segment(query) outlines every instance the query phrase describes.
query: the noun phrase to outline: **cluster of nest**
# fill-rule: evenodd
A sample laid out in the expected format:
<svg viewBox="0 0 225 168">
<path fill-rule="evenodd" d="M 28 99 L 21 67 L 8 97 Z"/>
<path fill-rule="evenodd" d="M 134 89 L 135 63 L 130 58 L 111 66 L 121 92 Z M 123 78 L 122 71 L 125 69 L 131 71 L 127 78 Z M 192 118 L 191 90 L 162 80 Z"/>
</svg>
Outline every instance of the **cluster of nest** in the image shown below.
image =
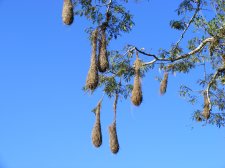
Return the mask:
<svg viewBox="0 0 225 168">
<path fill-rule="evenodd" d="M 98 76 L 98 72 L 100 72 L 104 73 L 109 67 L 108 57 L 107 52 L 107 44 L 106 31 L 106 27 L 101 25 L 100 30 L 98 28 L 93 31 L 91 37 L 92 46 L 91 57 L 91 62 L 87 77 L 86 82 L 86 89 L 91 90 L 91 91 L 95 90 L 98 85 L 98 81 L 99 77 Z M 98 50 L 98 55 L 97 53 Z"/>
<path fill-rule="evenodd" d="M 96 116 L 96 120 L 94 126 L 92 130 L 92 142 L 95 147 L 99 148 L 102 144 L 102 134 L 101 127 L 100 116 L 101 106 L 102 100 L 100 100 L 97 106 L 94 110 L 95 116 Z M 119 150 L 119 145 L 117 133 L 116 126 L 116 106 L 118 98 L 118 96 L 117 95 L 114 104 L 114 119 L 113 123 L 109 126 L 109 140 L 111 152 L 114 154 L 117 154 Z"/>
<path fill-rule="evenodd" d="M 211 111 L 211 107 L 210 98 L 207 91 L 204 91 L 203 94 L 204 100 L 204 104 L 203 108 L 202 113 L 195 116 L 194 116 L 196 120 L 196 121 L 200 122 L 204 119 L 208 120 L 210 117 Z M 169 75 L 167 71 L 165 71 L 163 77 L 162 81 L 161 79 L 160 88 L 160 94 L 163 95 L 165 94 L 167 90 L 168 80 Z M 172 67 L 172 65 L 169 65 L 167 70 L 171 69 Z M 222 56 L 222 60 L 224 61 L 225 64 L 225 56 Z"/>
<path fill-rule="evenodd" d="M 107 39 L 106 34 L 107 22 L 109 21 L 110 15 L 107 11 L 106 20 L 106 22 L 105 22 L 91 33 L 91 61 L 89 70 L 87 75 L 86 82 L 85 86 L 87 90 L 91 90 L 92 91 L 96 89 L 98 85 L 99 80 L 99 76 L 98 74 L 99 72 L 104 73 L 109 67 L 109 65 L 107 53 Z M 101 124 L 100 115 L 102 99 L 98 104 L 94 111 L 96 119 L 95 120 L 94 126 L 92 130 L 92 142 L 94 146 L 98 148 L 102 145 L 102 137 Z M 116 107 L 118 96 L 117 94 L 116 99 L 114 105 L 114 110 L 115 114 L 113 123 L 109 126 L 109 130 L 110 146 L 111 152 L 115 154 L 118 153 L 119 149 L 119 145 L 116 128 Z M 73 23 L 74 17 L 73 8 L 74 8 L 71 0 L 64 0 L 62 15 L 62 19 L 65 25 L 70 25 Z"/>
<path fill-rule="evenodd" d="M 91 61 L 89 70 L 87 75 L 85 87 L 88 90 L 94 91 L 97 88 L 99 80 L 98 72 L 105 73 L 109 67 L 108 57 L 107 52 L 107 41 L 106 32 L 107 24 L 110 18 L 110 13 L 107 13 L 106 17 L 106 21 L 100 26 L 93 31 L 91 35 Z M 138 106 L 142 103 L 143 97 L 142 93 L 141 78 L 140 70 L 142 63 L 137 55 L 134 65 L 135 65 L 135 70 L 134 83 L 131 95 L 131 100 L 134 105 Z M 102 101 L 100 101 L 94 111 L 96 119 L 92 132 L 92 142 L 94 146 L 98 148 L 102 145 L 102 137 L 100 116 L 101 106 Z M 117 133 L 116 128 L 116 107 L 118 96 L 117 94 L 114 104 L 114 109 L 115 115 L 113 123 L 108 128 L 109 133 L 110 145 L 111 152 L 115 154 L 119 152 L 119 145 Z M 72 0 L 64 0 L 62 14 L 62 19 L 64 24 L 69 25 L 73 24 L 74 18 L 74 8 Z M 205 91 L 204 93 L 204 106 L 203 110 L 202 115 L 205 119 L 210 119 L 210 102 L 209 97 Z M 166 93 L 168 82 L 168 72 L 165 72 L 162 80 L 160 84 L 160 94 L 163 95 Z M 225 66 L 225 56 L 223 55 L 222 59 Z M 198 121 L 202 120 L 199 116 Z M 212 50 L 214 46 L 211 46 L 211 50 Z M 215 40 L 215 45 L 217 44 Z"/>
<path fill-rule="evenodd" d="M 108 11 L 106 14 L 106 21 L 99 27 L 92 31 L 91 36 L 91 61 L 86 80 L 85 88 L 88 90 L 93 91 L 98 87 L 99 77 L 99 72 L 103 73 L 106 72 L 109 67 L 108 55 L 107 54 L 107 40 L 106 31 L 111 14 Z M 138 106 L 142 103 L 143 99 L 141 81 L 141 75 L 140 71 L 142 64 L 141 60 L 139 59 L 138 53 L 134 64 L 135 68 L 134 81 L 131 98 L 132 103 L 136 106 Z M 100 101 L 94 111 L 96 119 L 92 132 L 92 142 L 94 146 L 98 148 L 102 145 L 102 137 L 100 116 L 101 106 L 102 101 Z M 110 145 L 111 152 L 115 154 L 119 152 L 119 145 L 116 127 L 116 108 L 118 97 L 118 93 L 115 97 L 114 108 L 114 112 L 115 114 L 113 123 L 108 128 L 109 133 Z M 74 6 L 71 0 L 64 0 L 62 14 L 62 19 L 64 24 L 69 25 L 73 24 L 74 18 Z M 210 118 L 211 105 L 210 100 L 208 92 L 204 91 L 204 107 L 201 115 L 206 119 Z M 167 92 L 168 78 L 168 72 L 165 72 L 162 80 L 160 84 L 160 94 L 163 95 Z M 210 46 L 210 52 L 212 53 L 215 48 L 218 44 L 218 39 L 215 39 Z M 198 116 L 196 121 L 202 121 L 202 117 Z M 225 55 L 223 55 L 222 60 L 225 66 Z M 169 69 L 172 67 L 168 67 Z"/>
<path fill-rule="evenodd" d="M 92 91 L 96 89 L 98 85 L 99 77 L 98 72 L 104 73 L 109 68 L 109 64 L 108 60 L 107 51 L 106 46 L 107 48 L 106 27 L 104 23 L 103 25 L 93 31 L 91 35 L 91 40 L 92 44 L 91 45 L 92 49 L 91 54 L 91 62 L 86 81 L 86 86 L 85 84 L 86 89 L 90 90 Z M 102 137 L 101 126 L 100 117 L 101 105 L 102 101 L 100 101 L 94 111 L 95 112 L 96 120 L 94 126 L 92 130 L 92 142 L 95 147 L 100 147 L 102 143 Z M 114 154 L 118 153 L 119 149 L 119 145 L 116 128 L 116 106 L 118 98 L 117 94 L 116 97 L 114 104 L 114 110 L 115 114 L 113 123 L 109 126 L 109 130 L 110 148 L 112 153 Z"/>
</svg>

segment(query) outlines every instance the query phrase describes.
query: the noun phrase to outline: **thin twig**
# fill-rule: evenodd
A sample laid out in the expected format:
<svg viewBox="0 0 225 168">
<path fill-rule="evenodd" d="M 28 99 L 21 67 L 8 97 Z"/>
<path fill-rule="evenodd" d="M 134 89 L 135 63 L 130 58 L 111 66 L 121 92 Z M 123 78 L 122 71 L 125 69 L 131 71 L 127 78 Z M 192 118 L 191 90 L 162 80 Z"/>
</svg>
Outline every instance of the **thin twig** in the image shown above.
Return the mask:
<svg viewBox="0 0 225 168">
<path fill-rule="evenodd" d="M 114 122 L 116 122 L 117 108 L 118 98 L 119 96 L 117 92 L 115 95 L 114 105 L 113 103 L 114 116 Z"/>
<path fill-rule="evenodd" d="M 182 34 L 181 35 L 180 39 L 179 39 L 175 45 L 174 49 L 173 50 L 177 49 L 179 45 L 179 44 L 182 40 L 183 39 L 185 34 L 194 20 L 195 19 L 197 15 L 200 10 L 201 1 L 200 0 L 196 2 L 198 3 L 198 4 L 194 14 L 193 15 L 189 22 L 186 26 Z"/>
</svg>

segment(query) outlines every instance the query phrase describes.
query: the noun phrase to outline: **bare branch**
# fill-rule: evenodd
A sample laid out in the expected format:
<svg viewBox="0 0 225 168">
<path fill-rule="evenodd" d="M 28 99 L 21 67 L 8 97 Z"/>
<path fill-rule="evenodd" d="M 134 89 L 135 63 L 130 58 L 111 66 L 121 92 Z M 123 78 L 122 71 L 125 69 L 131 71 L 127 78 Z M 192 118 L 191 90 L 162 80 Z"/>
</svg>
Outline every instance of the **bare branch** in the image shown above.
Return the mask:
<svg viewBox="0 0 225 168">
<path fill-rule="evenodd" d="M 154 58 L 154 60 L 148 63 L 149 62 L 143 63 L 146 65 L 154 63 L 157 61 L 163 61 L 167 62 L 165 61 L 173 62 L 186 58 L 199 52 L 203 49 L 206 44 L 212 42 L 214 39 L 214 37 L 210 37 L 208 38 L 207 38 L 200 43 L 198 47 L 197 47 L 193 50 L 185 54 L 179 55 L 177 57 L 173 58 L 172 57 L 166 58 L 160 58 L 153 54 L 150 54 L 145 52 L 141 50 L 136 47 L 135 46 L 135 50 L 144 55 L 149 56 Z"/>
<path fill-rule="evenodd" d="M 144 55 L 154 57 L 156 60 L 160 60 L 159 59 L 156 55 L 147 53 L 141 50 L 136 47 L 134 49 L 140 53 Z"/>
<path fill-rule="evenodd" d="M 153 64 L 158 60 L 155 59 L 149 62 L 146 62 L 142 64 L 144 66 Z"/>
<path fill-rule="evenodd" d="M 171 59 L 172 62 L 175 61 L 188 57 L 197 53 L 201 51 L 206 44 L 213 41 L 214 39 L 214 37 L 210 37 L 202 41 L 200 45 L 193 50 L 188 53 L 184 54 L 179 56 L 174 59 Z"/>
</svg>

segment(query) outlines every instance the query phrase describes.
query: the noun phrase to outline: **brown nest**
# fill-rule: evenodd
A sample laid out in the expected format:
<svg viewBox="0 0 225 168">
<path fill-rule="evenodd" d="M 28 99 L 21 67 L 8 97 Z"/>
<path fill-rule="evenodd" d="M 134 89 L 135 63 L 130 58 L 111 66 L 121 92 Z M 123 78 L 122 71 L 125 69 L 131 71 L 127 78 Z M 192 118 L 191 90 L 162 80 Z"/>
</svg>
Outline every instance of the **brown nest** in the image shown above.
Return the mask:
<svg viewBox="0 0 225 168">
<path fill-rule="evenodd" d="M 139 106 L 142 102 L 143 98 L 142 93 L 141 83 L 140 74 L 140 69 L 141 63 L 139 59 L 138 58 L 135 62 L 135 74 L 134 83 L 133 87 L 131 100 L 134 105 Z"/>
<path fill-rule="evenodd" d="M 63 8 L 62 12 L 62 16 L 63 22 L 67 25 L 71 25 L 73 23 L 74 17 L 73 9 L 73 5 L 71 0 L 64 0 Z"/>
<path fill-rule="evenodd" d="M 99 40 L 99 50 L 98 65 L 98 69 L 100 72 L 104 72 L 108 69 L 109 65 L 107 53 L 107 48 L 106 50 L 107 45 L 106 36 L 105 30 L 107 29 L 103 28 L 102 27 L 101 36 L 101 40 Z"/>
<path fill-rule="evenodd" d="M 96 119 L 95 124 L 92 131 L 92 142 L 94 146 L 98 148 L 99 147 L 101 146 L 102 142 L 102 136 L 101 127 L 100 116 L 101 102 L 99 102 L 97 106 L 97 107 L 94 112 L 95 112 Z"/>
<path fill-rule="evenodd" d="M 210 104 L 209 99 L 206 92 L 204 94 L 204 107 L 202 115 L 203 115 L 205 119 L 209 119 L 210 117 Z"/>
<path fill-rule="evenodd" d="M 117 134 L 116 127 L 116 123 L 115 120 L 112 124 L 112 125 L 109 126 L 109 130 L 110 142 L 110 147 L 111 151 L 113 154 L 117 154 L 119 150 L 119 144 Z"/>
<path fill-rule="evenodd" d="M 168 74 L 166 71 L 164 74 L 163 80 L 161 81 L 160 88 L 160 94 L 163 95 L 166 93 L 168 81 Z"/>
<path fill-rule="evenodd" d="M 88 73 L 86 81 L 86 89 L 93 90 L 91 91 L 95 90 L 95 89 L 98 85 L 98 72 L 96 56 L 97 42 L 97 37 L 98 33 L 97 28 L 94 32 L 93 30 L 92 37 L 92 50 L 91 59 L 91 63 Z"/>
</svg>

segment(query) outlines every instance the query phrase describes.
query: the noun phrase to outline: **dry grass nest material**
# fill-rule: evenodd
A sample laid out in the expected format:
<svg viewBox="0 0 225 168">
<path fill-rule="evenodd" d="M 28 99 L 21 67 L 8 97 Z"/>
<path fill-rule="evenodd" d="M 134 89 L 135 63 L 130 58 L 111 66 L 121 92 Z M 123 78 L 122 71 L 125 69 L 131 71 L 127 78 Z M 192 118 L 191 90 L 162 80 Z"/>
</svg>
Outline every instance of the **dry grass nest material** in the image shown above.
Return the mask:
<svg viewBox="0 0 225 168">
<path fill-rule="evenodd" d="M 92 50 L 91 59 L 91 63 L 88 73 L 86 81 L 86 89 L 93 90 L 91 91 L 95 90 L 95 89 L 98 85 L 98 72 L 96 56 L 97 42 L 97 38 L 98 32 L 96 29 L 94 32 L 93 30 L 92 37 Z"/>
<path fill-rule="evenodd" d="M 101 40 L 99 40 L 99 53 L 98 64 L 98 68 L 100 72 L 104 72 L 108 69 L 109 65 L 107 53 L 107 48 L 106 50 L 107 45 L 106 36 L 105 29 L 102 29 L 101 34 Z"/>
<path fill-rule="evenodd" d="M 168 82 L 168 74 L 166 71 L 164 74 L 163 80 L 161 81 L 160 88 L 160 94 L 163 95 L 166 93 Z"/>
<path fill-rule="evenodd" d="M 135 75 L 133 88 L 132 92 L 132 96 L 131 98 L 132 102 L 135 106 L 139 106 L 142 102 L 143 98 L 142 93 L 141 83 L 140 72 L 141 62 L 138 58 L 135 62 Z"/>
<path fill-rule="evenodd" d="M 64 0 L 63 8 L 62 13 L 62 17 L 64 24 L 69 25 L 71 25 L 73 23 L 74 17 L 73 9 L 73 5 L 71 0 Z"/>
<path fill-rule="evenodd" d="M 109 130 L 110 142 L 110 147 L 111 151 L 113 154 L 117 154 L 119 150 L 119 144 L 117 134 L 116 127 L 116 123 L 115 120 L 112 124 L 112 125 L 109 126 Z"/>
<path fill-rule="evenodd" d="M 202 114 L 205 119 L 209 119 L 210 117 L 210 104 L 206 91 L 204 94 L 204 106 L 203 113 Z"/>
<path fill-rule="evenodd" d="M 100 116 L 101 102 L 99 102 L 95 111 L 95 113 L 96 119 L 95 124 L 92 131 L 92 142 L 94 146 L 98 148 L 99 147 L 101 146 L 102 142 L 102 136 L 101 127 Z"/>
</svg>

